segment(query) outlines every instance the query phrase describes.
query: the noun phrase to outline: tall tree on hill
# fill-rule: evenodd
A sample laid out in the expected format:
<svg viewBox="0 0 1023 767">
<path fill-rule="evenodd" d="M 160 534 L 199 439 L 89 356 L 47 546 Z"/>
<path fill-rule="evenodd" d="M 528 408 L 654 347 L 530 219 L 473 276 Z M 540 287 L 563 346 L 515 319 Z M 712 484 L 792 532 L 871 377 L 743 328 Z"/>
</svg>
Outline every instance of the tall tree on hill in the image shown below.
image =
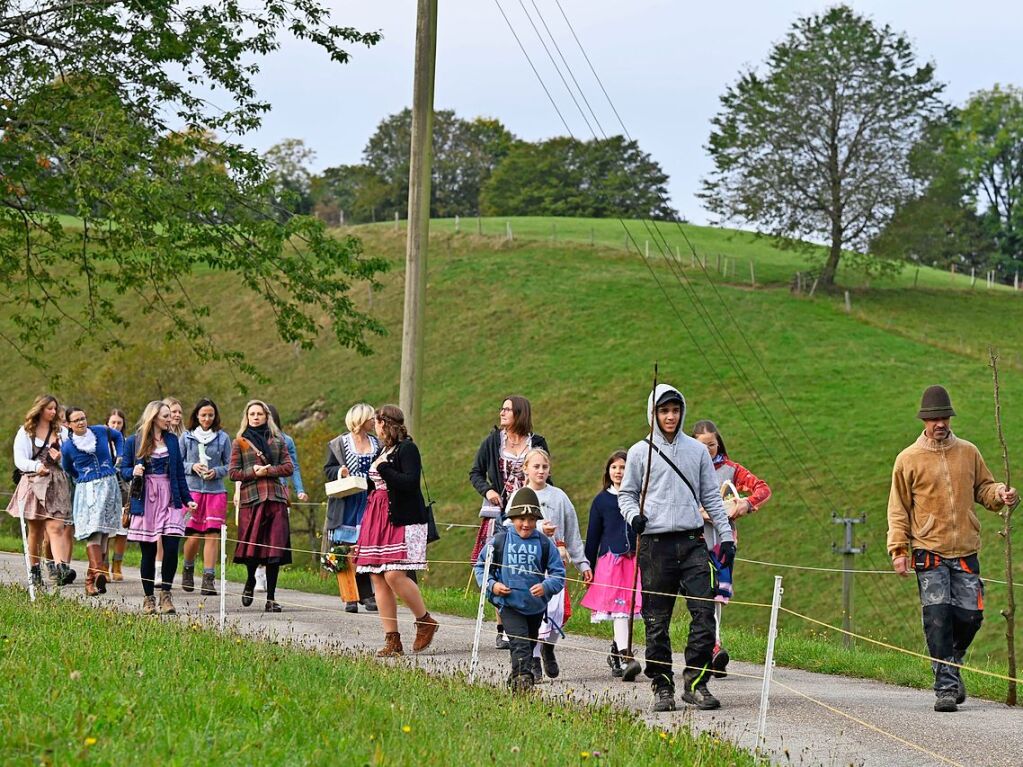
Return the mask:
<svg viewBox="0 0 1023 767">
<path fill-rule="evenodd" d="M 188 342 L 201 360 L 226 360 L 243 373 L 259 375 L 238 351 L 221 347 L 209 319 L 211 297 L 193 294 L 184 278 L 197 268 L 231 272 L 268 307 L 265 316 L 282 340 L 310 346 L 327 323 L 339 343 L 368 352 L 367 333 L 383 331 L 380 324 L 354 307 L 348 291 L 353 280 L 373 280 L 386 262 L 363 257 L 358 240 L 333 238 L 316 219 L 299 215 L 280 222 L 268 203 L 275 191 L 265 160 L 231 140 L 215 140 L 213 136 L 237 137 L 258 126 L 269 105 L 259 100 L 252 83 L 260 56 L 277 49 L 284 34 L 313 43 L 340 64 L 349 58 L 345 45 L 374 45 L 380 36 L 332 24 L 327 9 L 314 0 L 226 0 L 183 3 L 167 0 L 68 2 L 61 0 L 9 0 L 0 9 L 0 304 L 6 317 L 0 339 L 28 363 L 53 372 L 57 348 L 71 342 L 106 350 L 154 329 Z M 130 295 L 131 308 L 114 299 Z M 207 100 L 215 88 L 218 106 Z"/>
<path fill-rule="evenodd" d="M 991 233 L 999 255 L 997 266 L 1007 279 L 1018 269 L 1023 261 L 1023 90 L 1017 87 L 996 87 L 974 94 L 962 109 L 955 113 L 948 125 L 944 146 L 938 156 L 938 162 L 944 165 L 941 172 L 956 175 L 964 189 L 964 200 L 973 208 L 981 209 L 983 220 Z"/>
<path fill-rule="evenodd" d="M 274 189 L 272 203 L 282 217 L 287 218 L 296 214 L 308 214 L 312 212 L 313 201 L 312 194 L 312 174 L 309 169 L 309 164 L 315 160 L 316 153 L 306 145 L 302 139 L 287 138 L 271 147 L 263 156 L 269 170 L 269 177 Z"/>
<path fill-rule="evenodd" d="M 482 208 L 485 215 L 527 215 L 648 218 L 659 219 L 672 218 L 676 213 L 666 203 L 668 178 L 657 162 L 641 150 L 636 142 L 614 136 L 608 139 L 583 142 L 571 137 L 560 137 L 537 143 L 522 143 L 515 147 L 492 175 L 482 191 Z"/>
<path fill-rule="evenodd" d="M 460 118 L 451 110 L 437 110 L 434 117 L 431 199 L 431 216 L 445 217 L 478 214 L 480 189 L 517 140 L 497 119 L 483 118 L 467 121 Z M 374 217 L 382 220 L 390 218 L 396 211 L 404 215 L 407 208 L 411 127 L 411 110 L 405 109 L 382 120 L 364 148 L 363 164 L 388 187 L 388 192 L 373 210 Z"/>
<path fill-rule="evenodd" d="M 790 246 L 807 239 L 824 239 L 830 246 L 819 277 L 821 286 L 831 286 L 844 249 L 863 248 L 897 208 L 917 191 L 907 168 L 908 156 L 929 117 L 937 113 L 943 85 L 935 81 L 933 64 L 919 65 L 908 38 L 842 5 L 797 21 L 768 56 L 765 74 L 746 70 L 721 98 L 722 111 L 714 118 L 708 148 L 716 169 L 703 180 L 701 196 L 709 209 L 723 221 L 737 221 L 755 225 Z"/>
</svg>

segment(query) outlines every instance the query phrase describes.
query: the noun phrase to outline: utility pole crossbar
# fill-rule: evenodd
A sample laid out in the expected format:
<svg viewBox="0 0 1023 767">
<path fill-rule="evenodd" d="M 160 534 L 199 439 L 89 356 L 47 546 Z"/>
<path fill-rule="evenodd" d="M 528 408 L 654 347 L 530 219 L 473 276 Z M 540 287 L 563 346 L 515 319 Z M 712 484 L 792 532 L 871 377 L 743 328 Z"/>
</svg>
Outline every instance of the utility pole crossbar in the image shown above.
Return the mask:
<svg viewBox="0 0 1023 767">
<path fill-rule="evenodd" d="M 845 533 L 843 546 L 839 547 L 833 543 L 832 551 L 843 555 L 843 586 L 842 590 L 843 608 L 843 628 L 847 633 L 843 636 L 845 648 L 851 648 L 854 640 L 850 634 L 853 630 L 853 575 L 855 556 L 863 553 L 867 550 L 865 544 L 858 547 L 854 545 L 854 525 L 866 523 L 866 514 L 856 518 L 839 517 L 834 513 L 831 520 L 835 524 L 845 525 Z"/>
</svg>

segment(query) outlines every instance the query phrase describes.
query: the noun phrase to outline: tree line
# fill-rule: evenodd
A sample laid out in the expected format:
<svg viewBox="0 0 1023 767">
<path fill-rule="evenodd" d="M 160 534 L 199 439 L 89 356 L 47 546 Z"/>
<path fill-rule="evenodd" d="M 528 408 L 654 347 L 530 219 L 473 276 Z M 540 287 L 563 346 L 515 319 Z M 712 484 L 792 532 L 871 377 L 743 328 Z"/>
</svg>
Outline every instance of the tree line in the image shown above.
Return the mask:
<svg viewBox="0 0 1023 767">
<path fill-rule="evenodd" d="M 636 142 L 620 136 L 583 141 L 566 136 L 530 143 L 515 136 L 498 119 L 483 117 L 464 119 L 451 110 L 437 110 L 434 116 L 431 217 L 452 217 L 456 215 L 614 217 L 668 219 L 677 215 L 668 203 L 667 174 Z M 360 164 L 332 166 L 316 174 L 308 169 L 316 154 L 300 139 L 285 139 L 263 155 L 272 172 L 280 202 L 297 213 L 313 214 L 333 225 L 389 220 L 397 213 L 403 219 L 407 211 L 411 125 L 411 111 L 406 109 L 383 119 L 365 145 Z"/>
</svg>

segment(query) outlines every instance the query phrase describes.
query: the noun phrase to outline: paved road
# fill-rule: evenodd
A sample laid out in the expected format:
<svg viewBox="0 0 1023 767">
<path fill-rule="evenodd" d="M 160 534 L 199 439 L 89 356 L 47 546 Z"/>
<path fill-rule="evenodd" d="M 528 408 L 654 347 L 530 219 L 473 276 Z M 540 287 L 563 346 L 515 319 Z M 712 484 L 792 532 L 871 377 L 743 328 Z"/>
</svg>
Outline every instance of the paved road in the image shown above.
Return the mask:
<svg viewBox="0 0 1023 767">
<path fill-rule="evenodd" d="M 924 749 L 926 754 L 776 685 L 772 690 L 764 746 L 774 762 L 786 765 L 823 765 L 827 767 L 927 767 L 958 764 L 973 767 L 1019 767 L 1023 762 L 1023 711 L 988 701 L 971 700 L 956 714 L 935 714 L 931 692 L 777 667 L 774 680 Z M 650 713 L 651 689 L 641 682 L 629 684 L 610 678 L 605 663 L 607 645 L 601 640 L 569 634 L 558 652 L 562 675 L 537 687 L 542 693 L 586 702 L 603 701 L 639 712 L 651 725 L 668 728 L 685 724 L 726 737 L 749 749 L 754 746 L 760 695 L 762 666 L 732 662 L 730 678 L 713 682 L 710 689 L 722 700 L 722 709 L 712 712 L 686 710 L 665 714 Z M 248 609 L 240 607 L 240 584 L 228 584 L 228 624 L 245 635 L 290 640 L 323 651 L 378 649 L 383 637 L 376 614 L 344 614 L 339 598 L 280 589 L 277 597 L 286 611 L 276 615 L 263 613 L 260 600 Z M 436 615 L 442 626 L 428 652 L 396 661 L 438 673 L 467 671 L 474 623 L 466 618 Z M 107 595 L 96 600 L 126 610 L 140 610 L 141 592 L 137 570 L 126 568 L 126 582 L 110 585 Z M 499 685 L 507 675 L 507 653 L 493 649 L 493 625 L 485 626 L 480 678 Z M 181 618 L 218 615 L 219 599 L 187 595 L 175 588 L 174 597 Z M 0 582 L 24 581 L 23 557 L 0 552 Z M 403 610 L 400 627 L 408 648 L 414 633 L 411 616 Z M 72 595 L 83 596 L 78 583 L 64 590 Z M 676 655 L 677 669 L 683 665 L 681 655 Z"/>
</svg>

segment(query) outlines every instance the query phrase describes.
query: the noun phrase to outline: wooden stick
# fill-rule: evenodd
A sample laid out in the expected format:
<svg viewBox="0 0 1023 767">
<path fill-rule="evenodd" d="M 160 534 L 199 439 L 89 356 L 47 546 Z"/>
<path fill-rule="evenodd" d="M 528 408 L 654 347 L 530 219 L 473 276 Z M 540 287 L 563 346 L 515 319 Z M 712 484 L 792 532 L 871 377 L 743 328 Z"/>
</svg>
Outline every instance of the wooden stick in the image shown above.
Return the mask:
<svg viewBox="0 0 1023 767">
<path fill-rule="evenodd" d="M 1000 612 L 1006 621 L 1005 637 L 1007 642 L 1008 662 L 1007 675 L 1013 679 L 1017 677 L 1017 665 L 1015 649 L 1015 597 L 1013 577 L 1011 526 L 1012 514 L 1018 504 L 1018 500 L 1015 505 L 1005 507 L 1001 513 L 1003 520 L 1003 528 L 1000 532 L 1004 540 L 1006 573 L 1007 607 Z M 1000 392 L 997 363 L 998 353 L 993 347 L 989 347 L 990 363 L 993 373 L 995 416 L 998 437 L 1001 447 L 1006 488 L 1011 488 L 1011 477 L 1007 451 L 1002 425 L 1000 402 Z M 1008 681 L 1006 704 L 1010 706 L 1017 706 L 1017 682 Z"/>
<path fill-rule="evenodd" d="M 640 497 L 639 510 L 639 516 L 644 517 L 645 504 L 649 483 L 652 459 L 654 426 L 657 418 L 657 409 L 656 394 L 658 374 L 658 365 L 655 360 L 653 383 L 651 391 L 651 411 L 650 416 L 651 424 L 648 439 L 648 451 L 644 482 Z M 636 598 L 639 578 L 639 563 L 640 535 L 636 534 L 636 557 L 628 618 L 628 645 L 627 652 L 630 657 L 634 657 L 633 648 L 633 634 Z"/>
</svg>

